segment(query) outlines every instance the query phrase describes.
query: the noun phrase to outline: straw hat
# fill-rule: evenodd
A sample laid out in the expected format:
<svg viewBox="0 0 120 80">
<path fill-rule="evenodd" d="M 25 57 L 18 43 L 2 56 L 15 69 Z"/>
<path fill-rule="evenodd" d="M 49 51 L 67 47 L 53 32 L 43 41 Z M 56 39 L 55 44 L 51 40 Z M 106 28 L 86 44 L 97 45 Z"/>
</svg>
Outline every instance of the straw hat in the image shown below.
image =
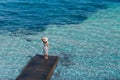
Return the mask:
<svg viewBox="0 0 120 80">
<path fill-rule="evenodd" d="M 47 37 L 43 37 L 42 40 L 43 42 L 47 42 L 48 40 L 48 38 Z"/>
</svg>

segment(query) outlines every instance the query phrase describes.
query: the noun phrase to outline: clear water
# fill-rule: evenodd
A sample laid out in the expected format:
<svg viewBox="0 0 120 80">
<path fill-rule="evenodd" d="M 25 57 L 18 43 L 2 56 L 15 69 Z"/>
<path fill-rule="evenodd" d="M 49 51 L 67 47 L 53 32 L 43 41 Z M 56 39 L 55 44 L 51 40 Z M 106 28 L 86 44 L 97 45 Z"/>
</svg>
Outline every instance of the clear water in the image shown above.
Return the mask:
<svg viewBox="0 0 120 80">
<path fill-rule="evenodd" d="M 27 63 L 34 55 L 38 54 L 42 54 L 42 46 L 41 37 L 45 36 L 49 37 L 50 48 L 49 55 L 58 55 L 60 58 L 58 65 L 51 79 L 52 80 L 120 80 L 120 42 L 120 0 L 0 0 L 0 57 L 0 80 L 15 80 L 16 78 Z"/>
</svg>

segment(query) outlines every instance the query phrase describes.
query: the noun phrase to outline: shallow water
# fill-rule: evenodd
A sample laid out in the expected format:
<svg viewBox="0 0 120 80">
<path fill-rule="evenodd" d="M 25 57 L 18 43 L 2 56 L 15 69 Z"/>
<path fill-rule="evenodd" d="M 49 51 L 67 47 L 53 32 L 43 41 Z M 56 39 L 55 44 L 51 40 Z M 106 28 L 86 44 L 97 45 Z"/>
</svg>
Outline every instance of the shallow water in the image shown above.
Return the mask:
<svg viewBox="0 0 120 80">
<path fill-rule="evenodd" d="M 0 56 L 0 65 L 1 63 L 0 70 L 0 80 L 15 80 L 20 73 L 23 68 L 31 58 L 36 54 L 42 54 L 42 42 L 40 41 L 41 37 L 46 36 L 49 38 L 50 47 L 49 54 L 52 55 L 56 55 L 61 56 L 57 67 L 51 79 L 52 80 L 120 80 L 120 51 L 119 53 L 120 47 L 120 1 L 118 0 L 102 0 L 104 1 L 98 0 L 51 0 L 40 0 L 42 1 L 36 0 L 37 1 L 29 0 L 31 1 L 25 0 L 1 0 L 0 3 Z"/>
</svg>

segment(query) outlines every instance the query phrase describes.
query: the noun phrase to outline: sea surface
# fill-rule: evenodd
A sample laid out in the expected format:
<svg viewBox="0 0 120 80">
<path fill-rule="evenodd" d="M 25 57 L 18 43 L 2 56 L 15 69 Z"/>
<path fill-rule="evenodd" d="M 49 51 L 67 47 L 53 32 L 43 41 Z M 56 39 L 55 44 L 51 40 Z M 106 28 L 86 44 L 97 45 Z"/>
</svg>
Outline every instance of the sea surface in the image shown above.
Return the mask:
<svg viewBox="0 0 120 80">
<path fill-rule="evenodd" d="M 41 38 L 45 36 L 49 37 L 49 43 L 50 47 L 49 51 L 49 55 L 56 55 L 60 57 L 58 65 L 54 72 L 53 77 L 52 75 L 51 80 L 120 80 L 120 0 L 0 0 L 0 80 L 15 80 L 30 59 L 37 54 L 42 54 L 42 45 Z"/>
</svg>

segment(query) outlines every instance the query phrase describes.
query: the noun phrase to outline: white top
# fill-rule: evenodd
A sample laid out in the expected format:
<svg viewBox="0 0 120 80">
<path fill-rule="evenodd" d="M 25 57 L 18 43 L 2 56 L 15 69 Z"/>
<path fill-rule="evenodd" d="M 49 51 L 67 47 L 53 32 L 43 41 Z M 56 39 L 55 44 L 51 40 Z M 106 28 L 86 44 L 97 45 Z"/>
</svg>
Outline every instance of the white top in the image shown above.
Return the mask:
<svg viewBox="0 0 120 80">
<path fill-rule="evenodd" d="M 44 45 L 43 49 L 44 55 L 48 55 L 48 46 Z"/>
</svg>

